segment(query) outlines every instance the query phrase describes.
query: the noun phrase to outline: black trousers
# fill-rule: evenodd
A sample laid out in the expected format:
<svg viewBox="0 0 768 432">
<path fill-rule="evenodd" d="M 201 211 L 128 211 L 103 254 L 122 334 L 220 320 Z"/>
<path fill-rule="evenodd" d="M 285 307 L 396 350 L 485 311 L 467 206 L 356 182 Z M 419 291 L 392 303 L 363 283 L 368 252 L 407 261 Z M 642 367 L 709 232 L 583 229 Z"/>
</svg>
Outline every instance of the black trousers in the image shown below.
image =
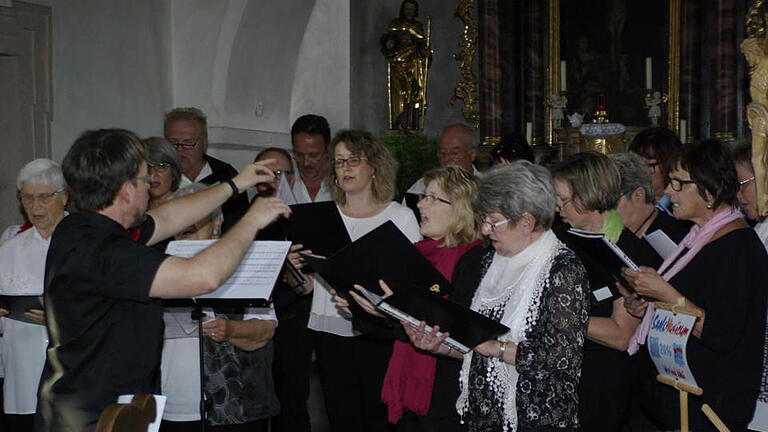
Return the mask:
<svg viewBox="0 0 768 432">
<path fill-rule="evenodd" d="M 224 425 L 214 426 L 208 425 L 205 431 L 212 432 L 268 432 L 269 428 L 269 419 L 265 419 L 234 425 Z M 174 422 L 163 420 L 160 428 L 160 432 L 201 432 L 201 421 L 181 422 Z"/>
<path fill-rule="evenodd" d="M 307 324 L 312 296 L 305 296 L 278 313 L 279 324 L 275 331 L 274 342 L 273 376 L 276 393 L 281 406 L 280 414 L 272 419 L 272 432 L 310 432 L 310 420 L 307 407 L 310 389 L 311 357 L 314 345 L 314 331 L 307 328 Z"/>
<path fill-rule="evenodd" d="M 380 340 L 365 336 L 349 337 L 342 337 L 319 331 L 315 335 L 315 344 L 324 398 L 329 421 L 333 432 L 386 432 L 395 428 L 387 423 L 386 407 L 381 401 L 382 384 L 392 350 L 392 340 Z"/>
<path fill-rule="evenodd" d="M 22 415 L 12 414 L 4 414 L 5 418 L 5 422 L 8 428 L 8 432 L 26 432 L 34 430 L 34 420 L 35 414 Z M 6 430 L 1 428 L 0 430 Z"/>
</svg>

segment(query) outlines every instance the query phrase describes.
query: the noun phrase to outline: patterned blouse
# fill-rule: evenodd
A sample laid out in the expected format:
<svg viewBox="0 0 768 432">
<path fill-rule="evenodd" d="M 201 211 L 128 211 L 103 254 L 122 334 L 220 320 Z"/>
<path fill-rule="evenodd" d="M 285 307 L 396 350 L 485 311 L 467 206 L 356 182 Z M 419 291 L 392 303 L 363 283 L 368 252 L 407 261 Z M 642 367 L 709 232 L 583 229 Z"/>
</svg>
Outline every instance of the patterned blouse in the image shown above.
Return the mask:
<svg viewBox="0 0 768 432">
<path fill-rule="evenodd" d="M 546 285 L 539 303 L 538 319 L 526 330 L 526 340 L 517 345 L 516 366 L 519 376 L 516 391 L 516 397 L 518 425 L 504 425 L 504 410 L 511 407 L 504 407 L 499 393 L 492 388 L 494 382 L 488 381 L 486 372 L 489 363 L 498 359 L 477 355 L 473 356 L 469 372 L 469 391 L 468 408 L 464 418 L 470 431 L 495 431 L 504 429 L 514 431 L 519 427 L 528 430 L 534 430 L 538 428 L 571 430 L 578 426 L 578 387 L 581 369 L 582 349 L 585 338 L 589 316 L 588 282 L 584 267 L 572 251 L 563 246 L 555 254 Z M 484 276 L 493 259 L 494 250 L 485 255 L 482 263 Z M 503 311 L 493 312 L 481 308 L 478 312 L 500 321 Z"/>
</svg>

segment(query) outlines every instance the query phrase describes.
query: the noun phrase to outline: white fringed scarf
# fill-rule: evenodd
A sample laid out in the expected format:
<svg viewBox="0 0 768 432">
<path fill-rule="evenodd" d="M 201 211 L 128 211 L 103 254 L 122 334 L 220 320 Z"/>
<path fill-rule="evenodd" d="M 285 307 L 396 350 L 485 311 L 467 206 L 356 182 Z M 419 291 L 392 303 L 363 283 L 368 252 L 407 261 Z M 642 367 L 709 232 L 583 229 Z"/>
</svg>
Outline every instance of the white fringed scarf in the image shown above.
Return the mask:
<svg viewBox="0 0 768 432">
<path fill-rule="evenodd" d="M 546 286 L 554 257 L 562 245 L 551 230 L 547 230 L 537 240 L 515 256 L 507 258 L 496 253 L 472 300 L 471 309 L 484 314 L 498 316 L 498 312 L 503 310 L 502 318 L 500 322 L 510 328 L 509 332 L 499 337 L 499 341 L 519 343 L 525 340 L 527 331 L 537 321 L 541 295 Z M 516 389 L 518 373 L 514 365 L 502 362 L 496 358 L 490 358 L 487 366 L 486 377 L 495 392 L 500 395 L 504 406 L 504 431 L 517 431 Z M 466 413 L 468 406 L 469 391 L 468 387 L 470 367 L 474 353 L 472 351 L 464 357 L 459 379 L 461 392 L 456 404 L 457 411 L 462 416 Z"/>
</svg>

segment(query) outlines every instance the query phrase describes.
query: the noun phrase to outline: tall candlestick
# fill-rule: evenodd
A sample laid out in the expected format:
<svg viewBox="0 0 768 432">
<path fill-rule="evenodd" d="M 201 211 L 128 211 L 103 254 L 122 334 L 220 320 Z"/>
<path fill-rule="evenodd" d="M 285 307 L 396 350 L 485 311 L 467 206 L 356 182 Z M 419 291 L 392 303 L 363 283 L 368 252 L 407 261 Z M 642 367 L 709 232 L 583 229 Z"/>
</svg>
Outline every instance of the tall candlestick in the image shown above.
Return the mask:
<svg viewBox="0 0 768 432">
<path fill-rule="evenodd" d="M 566 61 L 561 59 L 560 64 L 560 91 L 563 92 L 567 91 L 567 86 L 566 84 L 567 80 L 566 65 Z"/>
<path fill-rule="evenodd" d="M 645 62 L 646 71 L 645 72 L 645 76 L 646 88 L 648 89 L 652 89 L 652 58 L 650 57 L 646 57 Z"/>
<path fill-rule="evenodd" d="M 526 142 L 530 145 L 532 145 L 532 123 L 530 122 L 526 122 Z"/>
<path fill-rule="evenodd" d="M 685 119 L 680 119 L 679 124 L 679 136 L 682 143 L 684 144 L 686 143 L 687 135 L 687 123 Z"/>
</svg>

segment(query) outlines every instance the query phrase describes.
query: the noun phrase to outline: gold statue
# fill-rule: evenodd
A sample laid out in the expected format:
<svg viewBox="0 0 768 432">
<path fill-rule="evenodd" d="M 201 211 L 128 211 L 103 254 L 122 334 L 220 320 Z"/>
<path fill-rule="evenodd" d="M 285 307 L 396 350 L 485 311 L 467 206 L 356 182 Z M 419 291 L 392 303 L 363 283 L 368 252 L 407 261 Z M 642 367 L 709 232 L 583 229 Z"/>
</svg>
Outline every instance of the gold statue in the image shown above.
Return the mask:
<svg viewBox="0 0 768 432">
<path fill-rule="evenodd" d="M 752 160 L 755 176 L 755 181 L 757 196 L 757 209 L 760 216 L 768 216 L 768 179 L 766 175 L 766 169 L 768 165 L 768 53 L 766 49 L 765 28 L 765 20 L 761 18 L 757 12 L 762 2 L 758 1 L 750 9 L 747 21 L 747 37 L 741 44 L 741 48 L 750 67 L 750 91 L 751 101 L 747 106 L 747 116 L 752 135 Z"/>
<path fill-rule="evenodd" d="M 418 4 L 413 0 L 404 0 L 401 4 L 399 17 L 392 20 L 380 41 L 380 49 L 387 63 L 387 83 L 389 110 L 388 123 L 389 129 L 408 130 L 422 130 L 426 106 L 426 90 L 428 69 L 433 51 L 430 45 L 430 17 L 427 18 L 426 34 L 423 24 L 415 19 L 418 15 Z"/>
</svg>

